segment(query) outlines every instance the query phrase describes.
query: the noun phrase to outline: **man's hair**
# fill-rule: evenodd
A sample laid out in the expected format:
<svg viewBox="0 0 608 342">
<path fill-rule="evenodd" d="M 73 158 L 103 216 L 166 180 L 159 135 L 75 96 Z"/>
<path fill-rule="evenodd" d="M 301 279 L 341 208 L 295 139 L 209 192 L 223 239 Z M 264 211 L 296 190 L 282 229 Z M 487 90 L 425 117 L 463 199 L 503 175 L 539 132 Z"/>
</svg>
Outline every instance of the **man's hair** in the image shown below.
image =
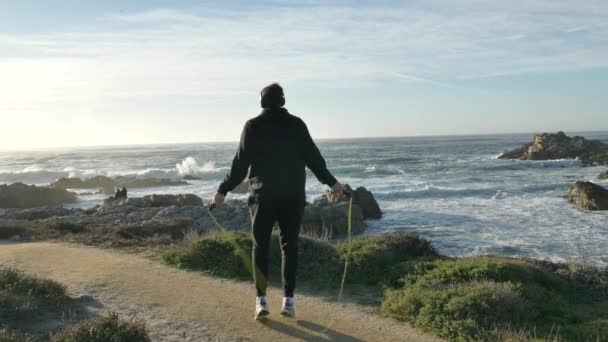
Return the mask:
<svg viewBox="0 0 608 342">
<path fill-rule="evenodd" d="M 264 87 L 260 93 L 261 100 L 261 104 L 262 108 L 280 108 L 285 105 L 285 101 L 283 89 L 278 83 L 273 83 L 265 87 Z"/>
</svg>

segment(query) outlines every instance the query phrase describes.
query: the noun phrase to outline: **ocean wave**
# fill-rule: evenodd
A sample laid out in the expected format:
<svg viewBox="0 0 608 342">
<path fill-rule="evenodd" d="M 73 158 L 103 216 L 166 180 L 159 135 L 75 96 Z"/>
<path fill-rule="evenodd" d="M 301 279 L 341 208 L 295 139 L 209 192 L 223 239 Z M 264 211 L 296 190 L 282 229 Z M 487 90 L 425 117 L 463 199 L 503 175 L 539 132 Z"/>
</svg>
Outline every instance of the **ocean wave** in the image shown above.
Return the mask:
<svg viewBox="0 0 608 342">
<path fill-rule="evenodd" d="M 499 171 L 503 170 L 507 171 L 512 170 L 522 170 L 538 168 L 567 168 L 578 167 L 582 166 L 582 162 L 577 159 L 558 159 L 556 160 L 537 161 L 533 160 L 503 160 L 498 164 L 496 164 L 496 160 L 492 165 L 482 165 L 477 168 L 481 170 L 492 171 Z"/>
<path fill-rule="evenodd" d="M 368 165 L 346 165 L 332 166 L 331 169 L 332 173 L 334 173 L 338 176 L 354 176 L 359 177 L 382 176 L 391 176 L 404 174 L 403 170 L 395 167 L 387 166 L 389 167 L 374 165 L 376 164 Z"/>
<path fill-rule="evenodd" d="M 40 170 L 33 171 L 32 169 L 28 171 L 0 172 L 0 184 L 5 183 L 14 183 L 19 182 L 29 184 L 37 184 L 35 185 L 47 184 L 59 178 L 69 176 L 69 173 L 64 171 Z"/>
<path fill-rule="evenodd" d="M 209 161 L 201 166 L 193 157 L 188 157 L 180 163 L 176 164 L 176 169 L 179 176 L 184 176 L 188 175 L 193 176 L 197 176 L 202 174 L 220 172 L 220 171 L 228 169 L 227 167 L 217 168 L 215 161 Z"/>
<path fill-rule="evenodd" d="M 509 192 L 502 189 L 493 188 L 471 189 L 463 189 L 444 187 L 431 185 L 427 185 L 422 188 L 414 189 L 410 189 L 402 191 L 376 192 L 375 195 L 378 199 L 387 200 L 415 199 L 436 198 L 455 198 L 478 197 L 497 200 L 506 198 L 510 196 Z"/>
<path fill-rule="evenodd" d="M 110 177 L 123 176 L 142 178 L 159 178 L 180 179 L 186 176 L 194 176 L 203 179 L 219 179 L 224 171 L 229 167 L 217 167 L 214 161 L 207 162 L 201 165 L 192 157 L 188 157 L 181 162 L 175 165 L 175 168 L 153 168 L 122 170 L 108 171 L 103 171 L 91 169 L 78 169 L 72 166 L 68 166 L 61 169 L 45 169 L 43 165 L 36 164 L 25 167 L 21 170 L 9 171 L 0 171 L 0 183 L 13 183 L 20 182 L 28 184 L 44 185 L 49 184 L 62 177 L 88 179 L 97 176 L 106 176 Z"/>
</svg>

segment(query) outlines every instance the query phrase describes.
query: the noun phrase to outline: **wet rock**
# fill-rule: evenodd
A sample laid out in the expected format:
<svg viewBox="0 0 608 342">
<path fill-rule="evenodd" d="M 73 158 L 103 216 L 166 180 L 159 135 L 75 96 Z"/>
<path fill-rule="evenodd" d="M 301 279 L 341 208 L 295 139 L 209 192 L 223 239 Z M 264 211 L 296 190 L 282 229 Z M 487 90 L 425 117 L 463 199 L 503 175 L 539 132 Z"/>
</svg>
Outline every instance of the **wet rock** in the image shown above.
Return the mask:
<svg viewBox="0 0 608 342">
<path fill-rule="evenodd" d="M 383 216 L 379 206 L 376 200 L 371 191 L 368 190 L 364 187 L 359 187 L 353 190 L 347 185 L 347 190 L 351 192 L 353 197 L 353 206 L 356 206 L 360 208 L 364 219 L 379 219 Z M 323 203 L 328 204 L 330 203 L 329 198 L 331 193 L 332 192 L 328 191 L 325 196 L 314 202 L 317 203 Z M 348 197 L 344 195 L 338 199 L 338 202 L 348 202 Z"/>
<path fill-rule="evenodd" d="M 9 185 L 0 185 L 0 208 L 29 208 L 49 206 L 55 206 L 75 202 L 77 199 L 75 194 L 62 189 L 57 189 L 45 187 L 40 187 L 32 185 L 28 185 L 21 183 L 16 183 Z"/>
<path fill-rule="evenodd" d="M 343 236 L 348 232 L 348 202 L 330 203 L 323 201 L 318 201 L 306 206 L 304 216 L 302 222 L 302 233 L 306 235 L 331 239 L 336 237 Z M 352 210 L 352 234 L 358 234 L 364 232 L 367 228 L 361 208 L 357 205 L 353 205 Z"/>
<path fill-rule="evenodd" d="M 575 185 L 570 188 L 566 197 L 569 201 L 584 209 L 593 210 L 608 210 L 608 190 L 598 185 L 591 182 L 576 182 Z"/>
<path fill-rule="evenodd" d="M 201 180 L 201 178 L 199 177 L 194 176 L 190 175 L 186 175 L 181 179 L 186 180 Z"/>
<path fill-rule="evenodd" d="M 605 171 L 598 176 L 598 179 L 604 180 L 602 179 L 608 179 L 608 170 L 606 171 Z"/>
<path fill-rule="evenodd" d="M 585 165 L 608 164 L 608 145 L 596 140 L 588 140 L 581 136 L 569 137 L 562 131 L 557 133 L 545 133 L 535 135 L 532 142 L 512 151 L 506 152 L 499 156 L 500 159 L 540 160 L 571 159 L 579 158 Z"/>
<path fill-rule="evenodd" d="M 383 216 L 379 206 L 376 200 L 372 193 L 364 187 L 358 187 L 353 193 L 353 204 L 360 206 L 362 211 L 364 219 L 379 219 Z"/>
<path fill-rule="evenodd" d="M 143 197 L 144 207 L 165 207 L 175 205 L 180 206 L 202 206 L 203 204 L 202 200 L 199 196 L 192 194 L 164 195 L 166 194 L 160 195 L 155 194 Z"/>
<path fill-rule="evenodd" d="M 119 176 L 111 178 L 104 176 L 98 176 L 84 180 L 79 178 L 61 178 L 56 181 L 51 183 L 49 187 L 57 189 L 86 189 L 93 188 L 102 189 L 107 194 L 113 194 L 115 189 L 124 187 L 129 188 L 143 188 L 150 187 L 173 186 L 177 186 L 188 185 L 189 183 L 183 180 L 175 180 L 163 178 L 139 178 L 131 176 Z"/>
</svg>

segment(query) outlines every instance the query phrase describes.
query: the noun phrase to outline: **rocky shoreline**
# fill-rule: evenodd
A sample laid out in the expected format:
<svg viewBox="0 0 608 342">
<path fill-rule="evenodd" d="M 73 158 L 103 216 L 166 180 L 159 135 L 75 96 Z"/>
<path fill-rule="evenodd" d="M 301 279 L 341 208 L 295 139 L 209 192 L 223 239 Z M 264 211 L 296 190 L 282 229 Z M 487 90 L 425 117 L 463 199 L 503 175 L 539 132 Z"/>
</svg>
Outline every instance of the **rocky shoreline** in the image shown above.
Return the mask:
<svg viewBox="0 0 608 342">
<path fill-rule="evenodd" d="M 193 194 L 162 195 L 115 199 L 109 197 L 103 204 L 90 209 L 69 209 L 59 206 L 53 206 L 30 208 L 8 208 L 0 209 L 0 220 L 33 221 L 42 225 L 52 225 L 58 222 L 63 225 L 85 227 L 89 231 L 116 233 L 125 238 L 134 237 L 151 237 L 159 235 L 169 235 L 174 238 L 181 237 L 189 231 L 206 232 L 218 229 L 203 203 L 201 198 Z M 347 226 L 348 201 L 344 198 L 337 203 L 328 202 L 324 197 L 312 203 L 307 204 L 302 224 L 302 234 L 329 239 L 337 238 L 346 234 Z M 368 228 L 365 219 L 378 218 L 381 214 L 378 204 L 371 193 L 364 188 L 359 188 L 353 192 L 354 200 L 352 215 L 352 230 L 354 234 L 362 233 Z M 248 207 L 245 201 L 233 200 L 214 210 L 213 215 L 226 229 L 247 232 L 250 228 Z"/>
</svg>

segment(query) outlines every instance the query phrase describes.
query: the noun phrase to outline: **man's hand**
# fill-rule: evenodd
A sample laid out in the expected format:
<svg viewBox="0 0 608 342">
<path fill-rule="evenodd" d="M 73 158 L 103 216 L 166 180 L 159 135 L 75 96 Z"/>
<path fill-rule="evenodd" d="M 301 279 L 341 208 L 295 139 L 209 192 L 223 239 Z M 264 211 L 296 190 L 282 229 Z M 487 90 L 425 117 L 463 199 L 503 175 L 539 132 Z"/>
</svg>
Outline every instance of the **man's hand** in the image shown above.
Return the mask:
<svg viewBox="0 0 608 342">
<path fill-rule="evenodd" d="M 225 197 L 224 195 L 218 192 L 216 192 L 210 204 L 216 207 L 219 207 L 223 205 Z"/>
</svg>

